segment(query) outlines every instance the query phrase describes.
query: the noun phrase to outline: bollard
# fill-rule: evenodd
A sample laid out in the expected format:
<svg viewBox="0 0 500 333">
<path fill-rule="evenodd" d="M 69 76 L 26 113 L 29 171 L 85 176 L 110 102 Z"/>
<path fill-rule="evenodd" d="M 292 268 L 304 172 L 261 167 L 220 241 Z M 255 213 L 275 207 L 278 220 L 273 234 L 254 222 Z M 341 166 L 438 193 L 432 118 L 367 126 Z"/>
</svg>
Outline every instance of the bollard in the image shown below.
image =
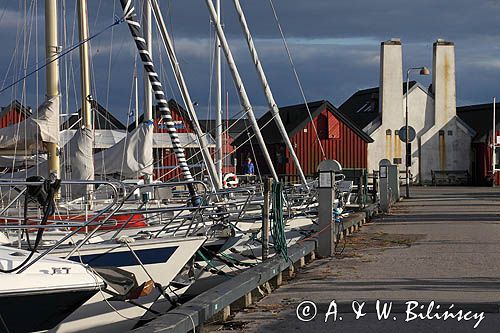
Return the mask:
<svg viewBox="0 0 500 333">
<path fill-rule="evenodd" d="M 319 195 L 318 220 L 319 227 L 318 242 L 318 255 L 322 257 L 334 256 L 335 228 L 335 224 L 333 220 L 334 198 L 335 200 L 335 174 L 342 170 L 341 164 L 334 160 L 324 160 L 318 166 L 319 175 L 318 190 Z"/>
</svg>

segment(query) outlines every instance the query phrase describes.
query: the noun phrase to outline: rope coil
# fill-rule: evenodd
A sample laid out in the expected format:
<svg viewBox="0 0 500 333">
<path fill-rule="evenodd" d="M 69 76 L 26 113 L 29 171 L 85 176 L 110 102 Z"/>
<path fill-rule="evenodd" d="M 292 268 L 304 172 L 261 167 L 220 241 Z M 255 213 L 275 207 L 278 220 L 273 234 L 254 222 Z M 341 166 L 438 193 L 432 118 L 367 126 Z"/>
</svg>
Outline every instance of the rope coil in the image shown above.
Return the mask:
<svg viewBox="0 0 500 333">
<path fill-rule="evenodd" d="M 288 255 L 288 251 L 286 238 L 285 231 L 285 225 L 283 209 L 285 199 L 283 191 L 283 184 L 280 182 L 276 182 L 274 181 L 272 185 L 272 210 L 273 214 L 271 214 L 271 235 L 274 241 L 274 248 L 276 252 L 281 254 L 287 262 L 289 260 Z"/>
</svg>

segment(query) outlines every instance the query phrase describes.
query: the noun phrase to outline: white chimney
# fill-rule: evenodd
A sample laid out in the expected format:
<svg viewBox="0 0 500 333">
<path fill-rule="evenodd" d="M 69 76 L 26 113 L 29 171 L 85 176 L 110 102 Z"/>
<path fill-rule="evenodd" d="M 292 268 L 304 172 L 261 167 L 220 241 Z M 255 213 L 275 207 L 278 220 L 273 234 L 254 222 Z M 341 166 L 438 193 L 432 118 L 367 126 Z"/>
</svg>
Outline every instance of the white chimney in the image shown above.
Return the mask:
<svg viewBox="0 0 500 333">
<path fill-rule="evenodd" d="M 380 60 L 380 76 L 379 109 L 382 114 L 382 125 L 384 129 L 390 129 L 393 131 L 400 128 L 402 123 L 404 123 L 403 106 L 403 83 L 402 60 L 402 48 L 400 39 L 393 38 L 393 39 L 381 43 Z"/>
<path fill-rule="evenodd" d="M 440 128 L 449 122 L 453 118 L 456 116 L 456 92 L 455 69 L 455 52 L 454 43 L 446 41 L 442 39 L 438 39 L 433 46 L 433 69 L 432 74 L 433 78 L 432 83 L 432 90 L 434 94 L 435 116 L 435 125 Z"/>
</svg>

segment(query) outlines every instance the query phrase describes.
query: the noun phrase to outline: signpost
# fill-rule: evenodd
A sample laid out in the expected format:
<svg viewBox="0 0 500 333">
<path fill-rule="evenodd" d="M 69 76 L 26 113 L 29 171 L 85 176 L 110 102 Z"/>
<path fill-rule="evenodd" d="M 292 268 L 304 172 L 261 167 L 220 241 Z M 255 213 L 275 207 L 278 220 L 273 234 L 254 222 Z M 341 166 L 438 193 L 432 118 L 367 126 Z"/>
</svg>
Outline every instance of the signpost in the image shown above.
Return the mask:
<svg viewBox="0 0 500 333">
<path fill-rule="evenodd" d="M 408 126 L 408 130 L 409 134 L 408 138 L 408 142 L 411 142 L 415 140 L 416 136 L 416 132 L 414 128 L 410 126 Z M 399 134 L 398 134 L 401 141 L 406 142 L 406 126 L 404 126 L 399 130 Z"/>
</svg>

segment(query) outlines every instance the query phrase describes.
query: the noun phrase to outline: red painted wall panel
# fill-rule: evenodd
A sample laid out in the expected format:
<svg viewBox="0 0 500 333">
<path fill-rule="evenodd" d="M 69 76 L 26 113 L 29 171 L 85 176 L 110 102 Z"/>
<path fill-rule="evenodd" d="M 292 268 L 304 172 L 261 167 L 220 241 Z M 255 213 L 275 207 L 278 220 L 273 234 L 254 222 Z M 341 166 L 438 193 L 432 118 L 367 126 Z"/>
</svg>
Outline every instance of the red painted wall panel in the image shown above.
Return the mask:
<svg viewBox="0 0 500 333">
<path fill-rule="evenodd" d="M 318 135 L 317 135 L 312 122 L 309 122 L 304 129 L 299 130 L 291 139 L 304 172 L 308 176 L 312 176 L 316 174 L 317 166 L 323 159 L 323 155 L 316 136 L 320 136 L 319 138 L 327 159 L 334 159 L 340 162 L 344 168 L 367 168 L 367 152 L 368 144 L 344 123 L 338 119 L 338 134 L 338 138 L 329 138 L 329 117 L 335 118 L 333 114 L 328 115 L 329 111 L 326 108 L 322 113 L 315 118 L 314 121 Z M 286 161 L 285 166 L 275 162 L 275 167 L 278 173 L 289 175 L 296 175 L 297 171 L 288 150 L 285 150 Z M 244 159 L 248 156 L 252 157 L 253 155 L 249 145 L 245 145 L 237 151 L 238 160 Z M 258 158 L 258 163 L 263 174 L 270 174 L 262 158 Z M 273 161 L 278 162 L 272 152 L 275 151 L 277 146 L 284 146 L 282 145 L 269 145 L 268 148 L 271 154 Z M 241 167 L 237 170 L 241 173 Z M 254 146 L 255 150 L 259 148 Z"/>
<path fill-rule="evenodd" d="M 11 108 L 9 111 L 5 112 L 3 116 L 1 117 L 0 118 L 0 128 L 8 127 L 9 126 L 17 123 L 24 120 L 25 118 L 25 114 L 21 112 L 14 108 Z"/>
<path fill-rule="evenodd" d="M 154 179 L 169 180 L 175 178 L 182 178 L 182 173 L 177 167 L 177 160 L 172 150 L 167 149 L 163 149 L 163 155 L 160 149 L 156 149 L 154 156 L 155 169 L 154 170 Z M 195 133 L 188 119 L 184 119 L 181 113 L 174 108 L 171 108 L 172 118 L 178 133 Z M 188 164 L 196 164 L 202 160 L 201 153 L 196 154 L 200 150 L 186 149 L 185 152 Z M 223 138 L 224 145 L 223 150 L 224 155 L 231 155 L 233 151 L 233 146 L 231 145 L 233 138 L 229 136 Z M 158 133 L 167 133 L 166 128 L 162 124 L 159 118 L 154 121 L 154 131 Z M 234 172 L 235 168 L 230 165 L 223 165 L 223 173 Z M 201 172 L 195 168 L 194 168 L 190 171 L 194 174 Z M 210 149 L 213 158 L 215 154 L 214 149 Z M 200 178 L 199 176 L 194 178 Z"/>
<path fill-rule="evenodd" d="M 490 147 L 491 142 L 490 133 L 484 142 L 481 143 L 477 142 L 472 144 L 474 155 L 474 161 L 472 178 L 475 185 L 491 185 L 492 169 L 492 147 Z M 496 171 L 494 178 L 494 184 L 498 186 L 500 183 L 500 171 Z M 496 130 L 496 136 L 500 136 L 500 130 Z"/>
</svg>

